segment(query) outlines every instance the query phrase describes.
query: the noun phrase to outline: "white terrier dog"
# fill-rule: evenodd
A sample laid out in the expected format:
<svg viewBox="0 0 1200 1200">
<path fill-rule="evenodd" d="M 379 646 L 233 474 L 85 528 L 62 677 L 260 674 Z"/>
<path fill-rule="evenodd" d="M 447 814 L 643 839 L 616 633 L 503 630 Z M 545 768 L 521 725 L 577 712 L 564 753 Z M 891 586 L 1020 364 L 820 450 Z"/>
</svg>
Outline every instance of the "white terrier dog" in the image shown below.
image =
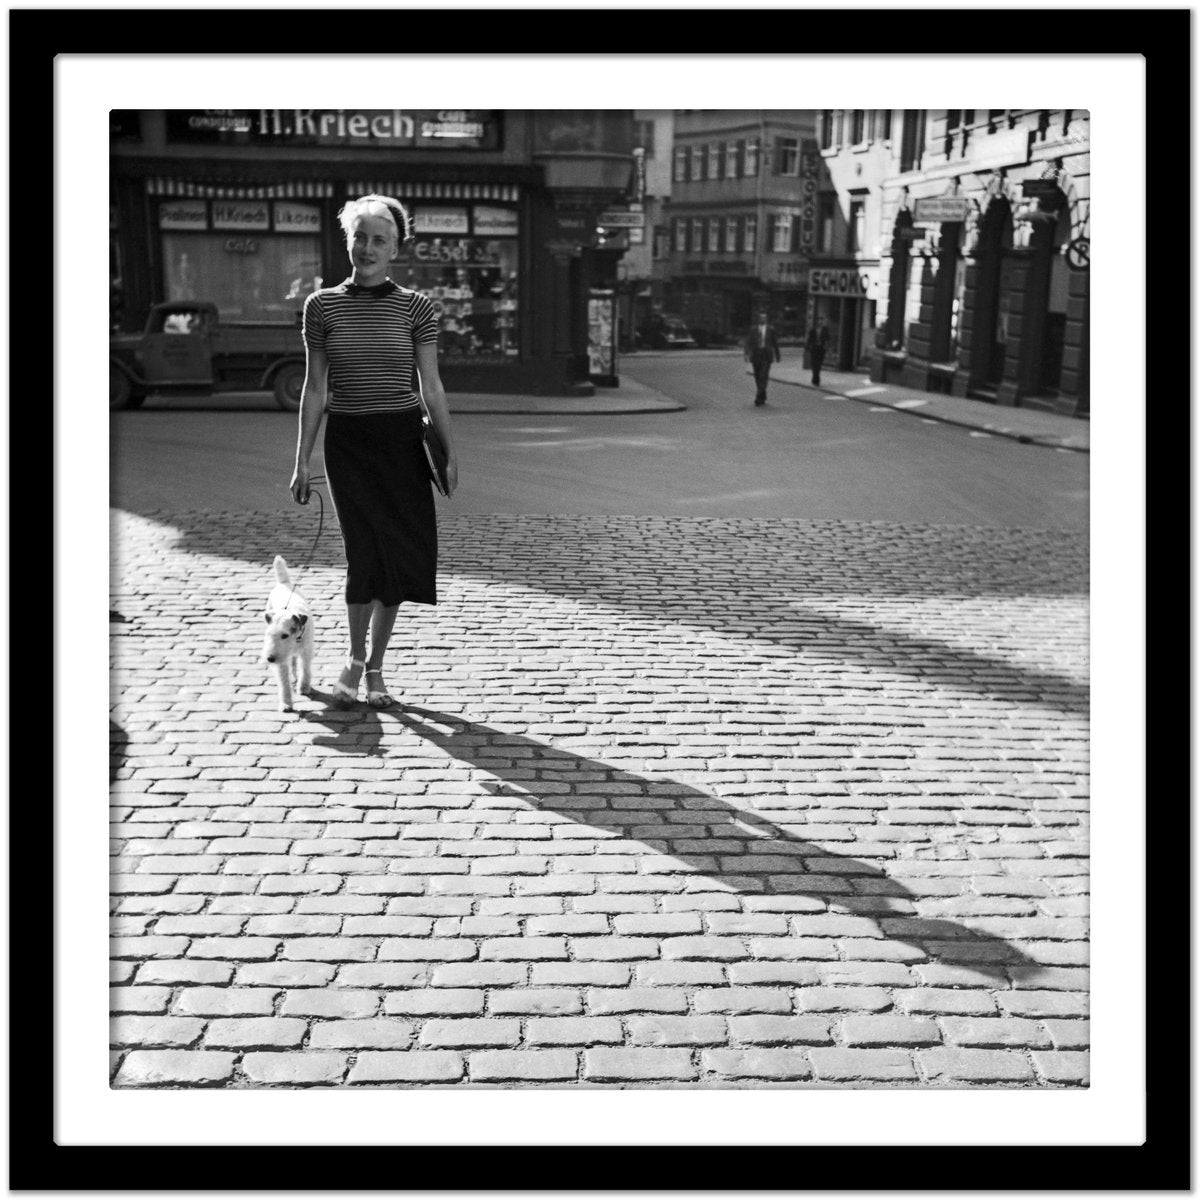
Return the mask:
<svg viewBox="0 0 1200 1200">
<path fill-rule="evenodd" d="M 292 584 L 286 563 L 282 556 L 276 556 L 273 565 L 278 582 L 270 593 L 265 614 L 266 628 L 263 652 L 264 661 L 275 665 L 278 674 L 280 711 L 292 711 L 292 680 L 297 674 L 300 693 L 307 695 L 311 692 L 312 663 L 315 633 L 314 622 L 305 600 Z"/>
</svg>

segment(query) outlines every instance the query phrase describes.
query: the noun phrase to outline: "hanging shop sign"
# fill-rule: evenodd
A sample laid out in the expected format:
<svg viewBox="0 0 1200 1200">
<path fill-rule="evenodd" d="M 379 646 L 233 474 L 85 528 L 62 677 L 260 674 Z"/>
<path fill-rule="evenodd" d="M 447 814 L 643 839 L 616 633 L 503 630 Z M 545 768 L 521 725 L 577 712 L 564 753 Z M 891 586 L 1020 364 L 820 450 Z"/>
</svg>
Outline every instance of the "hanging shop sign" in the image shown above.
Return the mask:
<svg viewBox="0 0 1200 1200">
<path fill-rule="evenodd" d="M 162 203 L 159 208 L 159 228 L 163 230 L 207 230 L 207 205 L 204 200 L 192 199 L 179 199 Z"/>
<path fill-rule="evenodd" d="M 640 206 L 644 201 L 646 189 L 646 152 L 644 147 L 637 147 L 632 151 L 634 164 L 632 193 L 630 198 L 632 202 Z"/>
<path fill-rule="evenodd" d="M 597 215 L 597 224 L 611 228 L 645 228 L 645 213 L 622 210 L 604 210 Z"/>
<path fill-rule="evenodd" d="M 1068 267 L 1076 271 L 1084 271 L 1089 269 L 1090 263 L 1090 240 L 1085 238 L 1078 238 L 1071 241 L 1066 247 L 1065 256 Z"/>
<path fill-rule="evenodd" d="M 277 200 L 273 205 L 274 228 L 278 232 L 314 233 L 321 230 L 321 211 L 319 206 Z"/>
<path fill-rule="evenodd" d="M 468 215 L 466 207 L 422 207 L 416 209 L 413 215 L 414 231 L 418 234 L 449 235 L 466 235 L 469 231 Z"/>
<path fill-rule="evenodd" d="M 487 237 L 517 237 L 519 232 L 519 214 L 517 209 L 496 207 L 484 205 L 476 205 L 473 210 L 473 230 L 476 236 Z"/>
<path fill-rule="evenodd" d="M 1031 131 L 1027 129 L 1015 129 L 985 136 L 972 143 L 968 151 L 968 158 L 963 168 L 973 171 L 1027 163 L 1029 159 L 1029 143 Z"/>
<path fill-rule="evenodd" d="M 313 145 L 342 145 L 395 148 L 403 146 L 436 149 L 500 149 L 501 113 L 489 110 L 261 109 L 257 110 L 168 110 L 167 115 L 167 137 L 170 142 L 236 144 Z"/>
<path fill-rule="evenodd" d="M 914 203 L 914 221 L 937 223 L 944 222 L 962 222 L 966 220 L 971 202 L 965 197 L 937 196 L 916 199 Z"/>
<path fill-rule="evenodd" d="M 213 201 L 212 206 L 212 229 L 217 230 L 260 230 L 265 231 L 269 229 L 269 204 L 264 201 Z"/>
<path fill-rule="evenodd" d="M 809 270 L 808 281 L 809 294 L 854 298 L 875 298 L 878 276 L 878 268 L 834 269 L 813 268 Z"/>
</svg>

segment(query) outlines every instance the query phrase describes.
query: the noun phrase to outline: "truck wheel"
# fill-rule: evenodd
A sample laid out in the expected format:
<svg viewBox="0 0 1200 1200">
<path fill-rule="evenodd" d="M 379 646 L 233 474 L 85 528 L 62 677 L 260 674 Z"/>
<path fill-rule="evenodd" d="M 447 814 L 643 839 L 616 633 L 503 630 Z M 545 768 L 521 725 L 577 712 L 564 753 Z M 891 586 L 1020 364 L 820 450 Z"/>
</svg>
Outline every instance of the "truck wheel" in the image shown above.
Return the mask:
<svg viewBox="0 0 1200 1200">
<path fill-rule="evenodd" d="M 124 409 L 129 405 L 132 392 L 131 383 L 127 375 L 117 366 L 110 364 L 110 411 Z"/>
<path fill-rule="evenodd" d="M 302 391 L 306 372 L 304 364 L 292 363 L 283 366 L 276 375 L 273 382 L 274 397 L 278 405 L 286 411 L 295 412 L 299 411 Z"/>
</svg>

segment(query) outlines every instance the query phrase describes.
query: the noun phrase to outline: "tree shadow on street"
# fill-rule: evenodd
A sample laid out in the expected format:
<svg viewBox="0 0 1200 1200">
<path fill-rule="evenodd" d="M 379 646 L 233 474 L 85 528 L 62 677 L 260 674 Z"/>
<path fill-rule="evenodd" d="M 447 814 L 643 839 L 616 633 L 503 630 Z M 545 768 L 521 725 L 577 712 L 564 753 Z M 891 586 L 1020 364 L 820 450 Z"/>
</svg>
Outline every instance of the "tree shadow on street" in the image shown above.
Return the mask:
<svg viewBox="0 0 1200 1200">
<path fill-rule="evenodd" d="M 963 966 L 1003 980 L 1006 968 L 1020 970 L 1024 979 L 1036 962 L 1017 946 L 954 921 L 913 916 L 916 896 L 876 863 L 848 856 L 802 839 L 766 818 L 669 778 L 653 780 L 530 738 L 419 706 L 404 703 L 386 715 L 448 755 L 491 778 L 483 786 L 494 796 L 520 799 L 530 810 L 555 814 L 606 839 L 630 841 L 629 854 L 647 853 L 674 860 L 663 864 L 663 875 L 688 874 L 715 882 L 722 889 L 749 896 L 805 896 L 820 905 L 797 913 L 802 926 L 807 910 L 817 917 L 839 902 L 852 915 L 874 921 L 882 938 L 911 950 L 897 957 L 909 962 L 932 961 Z"/>
</svg>

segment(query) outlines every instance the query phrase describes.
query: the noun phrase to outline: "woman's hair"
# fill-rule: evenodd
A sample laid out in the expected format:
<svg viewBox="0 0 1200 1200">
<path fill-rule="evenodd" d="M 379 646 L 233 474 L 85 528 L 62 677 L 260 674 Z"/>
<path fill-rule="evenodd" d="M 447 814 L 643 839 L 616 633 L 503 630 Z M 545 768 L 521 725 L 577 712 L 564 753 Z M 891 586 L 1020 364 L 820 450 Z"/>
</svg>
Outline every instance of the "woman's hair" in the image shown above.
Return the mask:
<svg viewBox="0 0 1200 1200">
<path fill-rule="evenodd" d="M 383 217 L 391 221 L 396 230 L 398 248 L 412 238 L 412 225 L 410 216 L 400 201 L 388 196 L 371 194 L 347 202 L 341 209 L 337 217 L 345 235 L 349 239 L 353 222 L 359 216 Z"/>
</svg>

